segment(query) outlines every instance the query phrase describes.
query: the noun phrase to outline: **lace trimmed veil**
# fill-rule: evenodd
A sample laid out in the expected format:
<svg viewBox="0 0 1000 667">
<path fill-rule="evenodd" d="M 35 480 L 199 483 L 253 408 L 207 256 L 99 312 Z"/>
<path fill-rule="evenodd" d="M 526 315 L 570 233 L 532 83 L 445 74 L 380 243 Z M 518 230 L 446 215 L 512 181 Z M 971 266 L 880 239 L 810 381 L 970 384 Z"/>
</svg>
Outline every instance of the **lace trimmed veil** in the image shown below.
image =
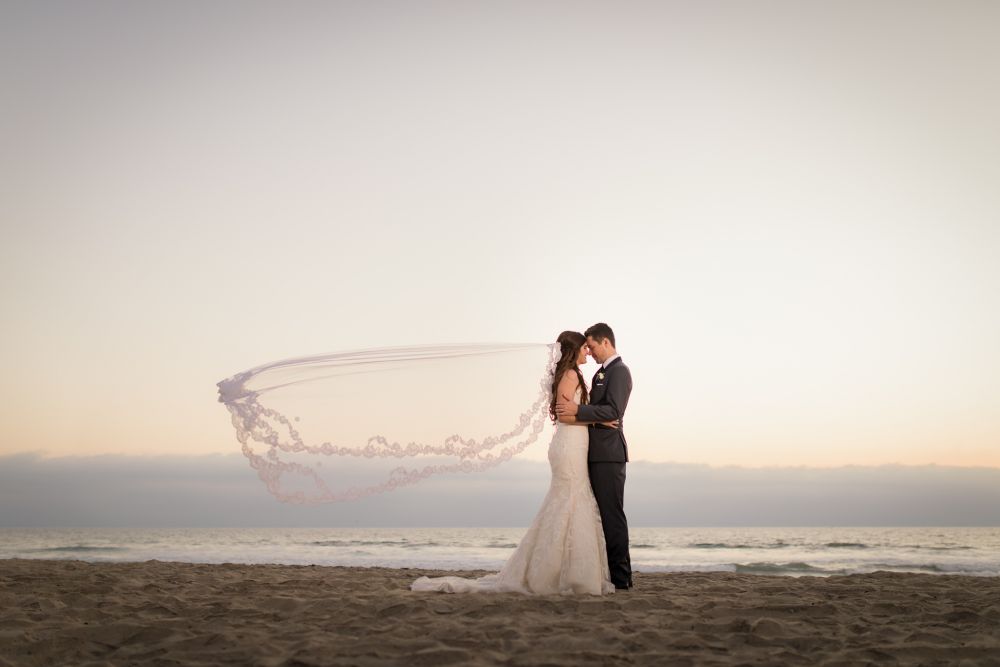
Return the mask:
<svg viewBox="0 0 1000 667">
<path fill-rule="evenodd" d="M 228 409 L 242 452 L 274 498 L 286 503 L 315 504 L 353 500 L 414 484 L 438 475 L 481 472 L 511 459 L 537 440 L 547 422 L 552 378 L 559 355 L 559 344 L 481 344 L 380 348 L 288 359 L 255 367 L 218 382 L 219 400 Z"/>
</svg>

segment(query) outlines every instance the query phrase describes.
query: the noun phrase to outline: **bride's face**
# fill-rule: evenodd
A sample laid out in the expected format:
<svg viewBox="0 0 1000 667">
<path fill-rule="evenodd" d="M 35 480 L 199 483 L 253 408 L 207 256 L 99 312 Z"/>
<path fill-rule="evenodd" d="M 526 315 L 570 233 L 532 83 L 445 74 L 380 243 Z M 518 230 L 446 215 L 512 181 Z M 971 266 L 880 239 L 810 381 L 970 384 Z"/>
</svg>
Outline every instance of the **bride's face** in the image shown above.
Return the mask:
<svg viewBox="0 0 1000 667">
<path fill-rule="evenodd" d="M 586 343 L 580 348 L 576 362 L 578 366 L 586 363 L 589 353 L 589 349 Z"/>
</svg>

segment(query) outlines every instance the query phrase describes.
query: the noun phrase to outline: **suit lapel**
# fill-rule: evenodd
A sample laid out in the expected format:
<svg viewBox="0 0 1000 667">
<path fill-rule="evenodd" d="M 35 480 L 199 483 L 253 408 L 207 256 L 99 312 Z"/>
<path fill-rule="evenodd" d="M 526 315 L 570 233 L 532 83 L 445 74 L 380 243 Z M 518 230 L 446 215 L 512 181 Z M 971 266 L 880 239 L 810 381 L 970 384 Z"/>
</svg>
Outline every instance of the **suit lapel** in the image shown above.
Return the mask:
<svg viewBox="0 0 1000 667">
<path fill-rule="evenodd" d="M 606 370 L 603 366 L 599 367 L 592 380 L 591 389 L 590 403 L 594 403 L 600 400 L 603 396 L 605 392 L 607 375 Z M 605 378 L 601 378 L 602 374 Z"/>
<path fill-rule="evenodd" d="M 621 361 L 621 357 L 617 357 L 606 368 L 602 366 L 597 371 L 593 377 L 591 387 L 590 403 L 594 403 L 602 399 L 606 391 L 606 386 L 609 370 Z M 599 376 L 604 375 L 603 379 Z"/>
</svg>

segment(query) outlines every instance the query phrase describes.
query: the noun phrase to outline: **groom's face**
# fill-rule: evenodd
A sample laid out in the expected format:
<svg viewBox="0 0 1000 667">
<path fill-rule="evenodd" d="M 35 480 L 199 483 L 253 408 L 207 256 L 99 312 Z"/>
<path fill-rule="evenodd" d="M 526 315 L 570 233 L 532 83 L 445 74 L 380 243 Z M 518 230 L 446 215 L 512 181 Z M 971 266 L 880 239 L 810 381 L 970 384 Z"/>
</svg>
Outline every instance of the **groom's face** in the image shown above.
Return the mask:
<svg viewBox="0 0 1000 667">
<path fill-rule="evenodd" d="M 608 355 L 607 349 L 608 340 L 598 342 L 592 337 L 588 336 L 586 340 L 586 346 L 590 351 L 591 355 L 598 364 L 602 364 L 607 359 Z"/>
</svg>

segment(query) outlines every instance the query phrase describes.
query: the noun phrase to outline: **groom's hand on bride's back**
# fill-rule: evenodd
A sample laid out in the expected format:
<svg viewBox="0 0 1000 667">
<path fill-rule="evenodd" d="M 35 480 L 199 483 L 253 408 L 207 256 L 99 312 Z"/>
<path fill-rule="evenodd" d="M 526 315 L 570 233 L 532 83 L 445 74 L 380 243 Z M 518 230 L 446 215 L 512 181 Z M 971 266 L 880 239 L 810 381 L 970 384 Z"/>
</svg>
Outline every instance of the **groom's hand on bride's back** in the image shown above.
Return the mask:
<svg viewBox="0 0 1000 667">
<path fill-rule="evenodd" d="M 557 399 L 556 410 L 557 416 L 575 416 L 578 412 L 576 404 L 563 394 Z"/>
</svg>

